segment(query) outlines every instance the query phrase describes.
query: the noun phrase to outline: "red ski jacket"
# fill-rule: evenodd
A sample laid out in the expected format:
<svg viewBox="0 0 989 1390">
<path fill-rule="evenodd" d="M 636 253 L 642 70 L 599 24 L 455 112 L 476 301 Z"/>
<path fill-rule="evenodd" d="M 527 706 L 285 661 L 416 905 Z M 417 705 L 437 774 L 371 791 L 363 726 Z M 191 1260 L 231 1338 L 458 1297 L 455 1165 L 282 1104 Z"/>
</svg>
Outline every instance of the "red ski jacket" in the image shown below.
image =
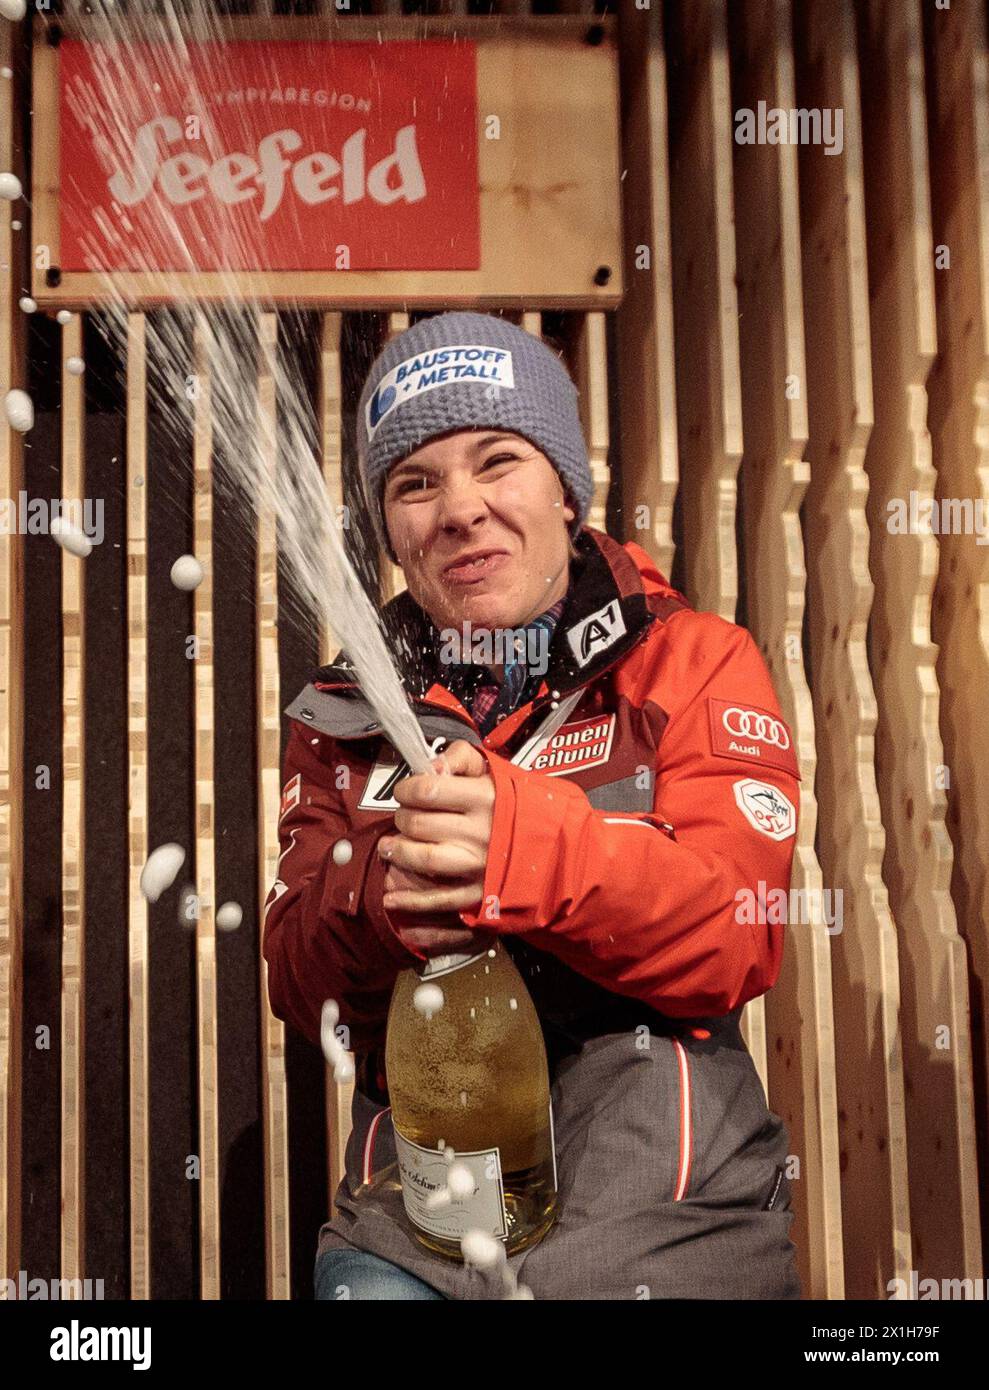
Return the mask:
<svg viewBox="0 0 989 1390">
<path fill-rule="evenodd" d="M 619 997 L 671 1019 L 700 1021 L 733 1013 L 775 984 L 781 964 L 784 930 L 766 897 L 789 886 L 797 823 L 799 769 L 764 660 L 748 631 L 715 615 L 692 610 L 641 548 L 587 528 L 580 535 L 565 607 L 553 635 L 547 671 L 536 695 L 482 738 L 467 709 L 443 684 L 433 656 L 435 630 L 407 592 L 384 609 L 426 743 L 468 738 L 486 757 L 496 792 L 483 902 L 462 920 L 500 934 L 525 974 L 541 1017 L 564 1022 L 598 1013 Z M 292 720 L 284 767 L 278 876 L 266 899 L 263 939 L 273 1013 L 318 1043 L 321 1004 L 332 997 L 358 1054 L 382 1051 L 390 992 L 397 972 L 423 959 L 403 946 L 382 904 L 385 865 L 375 851 L 379 837 L 394 830 L 392 785 L 405 772 L 343 655 L 320 671 L 286 712 Z M 546 746 L 535 736 L 557 703 L 576 701 Z"/>
</svg>

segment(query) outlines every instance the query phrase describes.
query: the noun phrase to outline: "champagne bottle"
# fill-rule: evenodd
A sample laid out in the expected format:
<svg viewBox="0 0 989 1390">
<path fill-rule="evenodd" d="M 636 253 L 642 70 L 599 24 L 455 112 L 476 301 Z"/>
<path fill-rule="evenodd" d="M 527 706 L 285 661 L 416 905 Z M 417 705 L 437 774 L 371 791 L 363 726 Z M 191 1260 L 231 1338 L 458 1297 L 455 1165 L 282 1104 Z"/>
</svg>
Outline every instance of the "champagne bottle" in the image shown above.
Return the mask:
<svg viewBox="0 0 989 1390">
<path fill-rule="evenodd" d="M 504 1240 L 509 1255 L 539 1241 L 556 1216 L 557 1180 L 547 1059 L 541 1027 L 533 1001 L 509 955 L 498 942 L 478 953 L 436 957 L 397 976 L 388 1014 L 385 1060 L 404 1206 L 418 1240 L 432 1251 L 461 1260 L 460 1239 L 471 1228 Z M 455 1196 L 438 1207 L 429 1201 L 434 1192 L 448 1193 L 449 1148 L 474 1179 L 474 1195 Z"/>
</svg>

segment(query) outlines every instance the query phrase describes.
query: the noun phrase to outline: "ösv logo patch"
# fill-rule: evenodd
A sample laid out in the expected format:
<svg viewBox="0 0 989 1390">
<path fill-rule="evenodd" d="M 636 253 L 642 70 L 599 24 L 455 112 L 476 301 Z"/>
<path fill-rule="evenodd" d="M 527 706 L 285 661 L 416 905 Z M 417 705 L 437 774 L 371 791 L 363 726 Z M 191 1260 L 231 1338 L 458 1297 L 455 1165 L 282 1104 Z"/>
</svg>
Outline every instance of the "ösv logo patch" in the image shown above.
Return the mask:
<svg viewBox="0 0 989 1390">
<path fill-rule="evenodd" d="M 733 788 L 736 804 L 749 823 L 759 832 L 776 841 L 781 841 L 795 835 L 797 820 L 795 807 L 781 791 L 771 784 L 751 779 L 744 779 L 734 783 Z"/>
</svg>

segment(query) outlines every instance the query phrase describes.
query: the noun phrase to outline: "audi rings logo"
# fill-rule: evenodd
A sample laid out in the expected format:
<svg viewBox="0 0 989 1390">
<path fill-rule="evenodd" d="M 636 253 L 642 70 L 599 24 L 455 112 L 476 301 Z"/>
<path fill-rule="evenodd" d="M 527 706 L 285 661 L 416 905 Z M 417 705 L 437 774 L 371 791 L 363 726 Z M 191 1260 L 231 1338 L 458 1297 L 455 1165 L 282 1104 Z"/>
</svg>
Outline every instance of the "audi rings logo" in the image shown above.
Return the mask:
<svg viewBox="0 0 989 1390">
<path fill-rule="evenodd" d="M 730 735 L 762 742 L 785 751 L 790 748 L 791 742 L 787 729 L 781 721 L 766 715 L 732 705 L 722 712 L 722 725 Z"/>
</svg>

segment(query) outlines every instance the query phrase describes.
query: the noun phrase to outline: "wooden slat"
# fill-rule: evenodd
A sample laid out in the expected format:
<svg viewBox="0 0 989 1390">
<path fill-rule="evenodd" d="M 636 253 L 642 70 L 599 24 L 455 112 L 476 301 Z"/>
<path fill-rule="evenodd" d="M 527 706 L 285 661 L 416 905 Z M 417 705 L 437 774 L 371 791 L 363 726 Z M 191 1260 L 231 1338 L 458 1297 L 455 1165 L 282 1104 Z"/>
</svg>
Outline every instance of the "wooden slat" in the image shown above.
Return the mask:
<svg viewBox="0 0 989 1390">
<path fill-rule="evenodd" d="M 135 308 L 146 308 L 179 294 L 219 303 L 237 296 L 266 303 L 289 301 L 298 306 L 387 309 L 522 306 L 604 309 L 619 303 L 623 288 L 622 248 L 618 215 L 618 87 L 614 16 L 598 17 L 602 43 L 586 43 L 587 20 L 580 16 L 355 16 L 215 19 L 210 34 L 220 41 L 370 42 L 458 37 L 476 42 L 478 136 L 477 143 L 481 263 L 477 269 L 429 270 L 328 269 L 311 271 L 116 273 L 115 285 Z M 35 162 L 35 239 L 51 246 L 54 265 L 60 254 L 57 82 L 58 54 L 41 36 L 34 45 L 34 145 L 46 155 Z M 41 268 L 34 268 L 32 294 L 45 306 L 93 302 L 106 293 L 100 274 L 63 268 L 59 285 L 50 287 Z M 481 132 L 487 115 L 502 113 L 500 138 L 489 139 Z M 64 17 L 65 37 L 85 37 L 86 22 Z M 553 91 L 553 119 L 544 119 L 543 92 Z M 609 267 L 609 277 L 597 276 L 601 266 Z M 45 27 L 37 14 L 36 33 Z"/>
<path fill-rule="evenodd" d="M 200 1253 L 201 1297 L 205 1300 L 220 1298 L 219 1157 L 217 1067 L 217 998 L 215 916 L 215 833 L 213 816 L 214 742 L 212 503 L 212 423 L 208 325 L 198 313 L 194 337 L 195 368 L 198 391 L 194 406 L 194 552 L 204 571 L 203 581 L 193 593 L 193 630 L 199 645 L 195 663 L 194 766 L 195 794 L 195 879 L 200 908 L 196 932 L 196 963 L 198 1098 L 200 1179 Z"/>
<path fill-rule="evenodd" d="M 734 164 L 744 442 L 741 476 L 744 500 L 742 540 L 746 577 L 746 622 L 764 658 L 793 741 L 803 777 L 791 885 L 807 905 L 822 905 L 822 874 L 814 849 L 817 824 L 814 711 L 801 657 L 806 573 L 799 511 L 810 474 L 803 455 L 808 433 L 796 148 L 791 145 L 736 145 Z M 834 1034 L 831 1007 L 831 943 L 822 914 L 789 913 L 782 971 L 774 991 L 746 1007 L 747 1041 L 764 1078 L 772 1108 L 783 1117 L 801 1165 L 800 1182 L 794 1185 L 796 1219 L 791 1236 L 798 1248 L 804 1292 L 811 1297 L 842 1297 L 842 1252 Z M 733 98 L 739 108 L 756 109 L 760 99 L 787 111 L 795 107 L 788 0 L 754 0 L 732 14 Z"/>
<path fill-rule="evenodd" d="M 85 1259 L 84 968 L 85 915 L 84 910 L 84 745 L 85 723 L 84 688 L 85 628 L 84 560 L 62 548 L 63 773 L 61 1035 L 61 1274 L 64 1279 L 83 1279 Z M 84 378 L 65 371 L 68 358 L 83 356 L 83 319 L 76 313 L 64 327 L 61 335 L 62 353 L 62 497 L 68 501 L 85 497 L 84 438 Z"/>
<path fill-rule="evenodd" d="M 21 1154 L 23 859 L 23 560 L 24 538 L 16 532 L 0 535 L 0 1277 L 15 1277 L 20 1265 Z M 10 227 L 15 216 L 25 216 L 20 204 L 2 203 L 0 210 L 0 375 L 6 389 L 24 386 L 26 380 L 24 316 L 18 307 L 20 255 L 15 253 L 15 238 L 25 236 Z M 19 74 L 0 85 L 0 166 L 24 178 L 21 133 L 21 82 Z M 0 496 L 16 500 L 24 484 L 23 438 L 3 421 L 0 430 Z M 0 65 L 13 66 L 17 31 L 11 23 L 0 26 Z"/>
<path fill-rule="evenodd" d="M 593 498 L 587 521 L 589 525 L 602 531 L 607 531 L 607 503 L 610 484 L 610 470 L 608 464 L 609 435 L 607 350 L 605 316 L 600 313 L 583 314 L 576 345 L 576 380 L 580 394 L 579 401 L 582 424 L 594 486 Z"/>
<path fill-rule="evenodd" d="M 873 419 L 861 134 L 852 0 L 813 0 L 795 15 L 800 107 L 843 111 L 843 158 L 807 146 L 801 152 L 801 211 L 808 384 L 810 481 L 804 507 L 809 599 L 808 623 L 817 739 L 816 789 L 819 803 L 819 851 L 825 884 L 843 891 L 843 931 L 832 940 L 834 1036 L 839 1102 L 845 1297 L 887 1298 L 889 1278 L 910 1276 L 911 1246 L 896 933 L 881 872 L 885 844 L 874 765 L 877 709 L 865 644 L 873 590 L 868 568 L 867 483 L 863 464 Z"/>
<path fill-rule="evenodd" d="M 407 588 L 402 567 L 393 563 L 385 550 L 381 548 L 379 552 L 379 565 L 381 601 L 385 603 Z M 385 341 L 390 341 L 410 326 L 410 315 L 405 312 L 392 312 L 388 317 Z"/>
<path fill-rule="evenodd" d="M 859 66 L 870 78 L 862 87 L 875 421 L 865 460 L 869 481 L 870 567 L 876 588 L 869 626 L 870 656 L 878 704 L 876 749 L 879 790 L 887 841 L 884 871 L 898 934 L 914 1259 L 926 1278 L 972 1277 L 978 1262 L 978 1204 L 974 1180 L 974 1132 L 966 960 L 949 891 L 953 855 L 945 824 L 946 797 L 936 785 L 935 770 L 944 765 L 930 620 L 931 598 L 938 565 L 938 543 L 932 535 L 889 533 L 889 501 L 932 498 L 935 482 L 928 431 L 926 382 L 936 348 L 921 19 L 918 0 L 867 0 L 861 13 Z"/>
<path fill-rule="evenodd" d="M 320 364 L 317 405 L 323 477 L 334 514 L 343 504 L 342 447 L 342 380 L 340 346 L 343 320 L 339 313 L 328 313 L 322 318 Z M 355 1079 L 340 1084 L 335 1081 L 332 1067 L 327 1061 L 325 1069 L 325 1097 L 327 1121 L 328 1211 L 335 1213 L 334 1197 L 345 1174 L 345 1150 L 351 1127 L 351 1110 Z M 320 661 L 325 664 L 339 651 L 340 643 L 328 628 L 322 627 L 320 633 Z"/>
<path fill-rule="evenodd" d="M 928 15 L 933 79 L 929 85 L 933 238 L 935 248 L 949 248 L 951 265 L 934 273 L 940 360 L 928 386 L 937 500 L 964 499 L 989 511 L 989 101 L 989 64 L 984 3 L 973 3 Z M 979 1089 L 974 1100 L 979 1152 L 989 1157 L 989 786 L 983 750 L 989 692 L 989 539 L 983 534 L 942 534 L 931 618 L 931 636 L 938 649 L 937 671 L 942 697 L 940 725 L 949 774 L 947 824 L 954 846 L 953 898 L 968 955 L 974 1031 L 974 1071 Z M 965 1188 L 970 1193 L 977 1180 L 975 1155 L 967 1145 L 960 1153 Z M 979 1259 L 969 1222 L 963 1235 L 971 1247 L 966 1266 L 975 1271 Z M 983 1233 L 989 1229 L 984 1211 Z"/>
<path fill-rule="evenodd" d="M 145 315 L 130 314 L 127 321 L 127 459 L 126 468 L 128 816 L 129 876 L 128 953 L 129 1005 L 130 1262 L 132 1299 L 146 1299 L 151 1297 L 150 1241 L 149 1029 L 148 1000 L 149 941 L 148 930 L 148 904 L 140 888 L 141 873 L 150 851 L 148 826 L 148 668 L 147 507 L 147 343 Z"/>
<path fill-rule="evenodd" d="M 258 814 L 259 901 L 263 901 L 278 875 L 279 837 L 281 706 L 278 652 L 278 611 L 276 519 L 270 508 L 259 498 L 257 526 L 256 627 Z M 264 1171 L 266 1286 L 268 1299 L 290 1299 L 288 1109 L 284 1024 L 271 1013 L 267 982 L 267 963 L 259 948 Z M 258 444 L 262 463 L 272 476 L 277 466 L 276 367 L 278 320 L 274 313 L 260 316 L 260 362 L 258 382 Z"/>
<path fill-rule="evenodd" d="M 667 139 L 667 79 L 661 6 L 641 10 L 628 6 L 620 19 L 623 155 L 623 217 L 627 255 L 627 294 L 615 317 L 620 367 L 617 389 L 620 403 L 623 534 L 642 546 L 668 578 L 674 559 L 672 519 L 679 474 L 677 434 L 670 211 Z"/>
<path fill-rule="evenodd" d="M 735 546 L 736 477 L 742 451 L 742 431 L 731 160 L 723 155 L 733 144 L 724 0 L 692 1 L 671 12 L 671 37 L 682 59 L 669 74 L 671 86 L 670 171 L 675 261 L 674 289 L 681 488 L 687 595 L 693 606 L 735 621 L 738 573 Z"/>
</svg>

